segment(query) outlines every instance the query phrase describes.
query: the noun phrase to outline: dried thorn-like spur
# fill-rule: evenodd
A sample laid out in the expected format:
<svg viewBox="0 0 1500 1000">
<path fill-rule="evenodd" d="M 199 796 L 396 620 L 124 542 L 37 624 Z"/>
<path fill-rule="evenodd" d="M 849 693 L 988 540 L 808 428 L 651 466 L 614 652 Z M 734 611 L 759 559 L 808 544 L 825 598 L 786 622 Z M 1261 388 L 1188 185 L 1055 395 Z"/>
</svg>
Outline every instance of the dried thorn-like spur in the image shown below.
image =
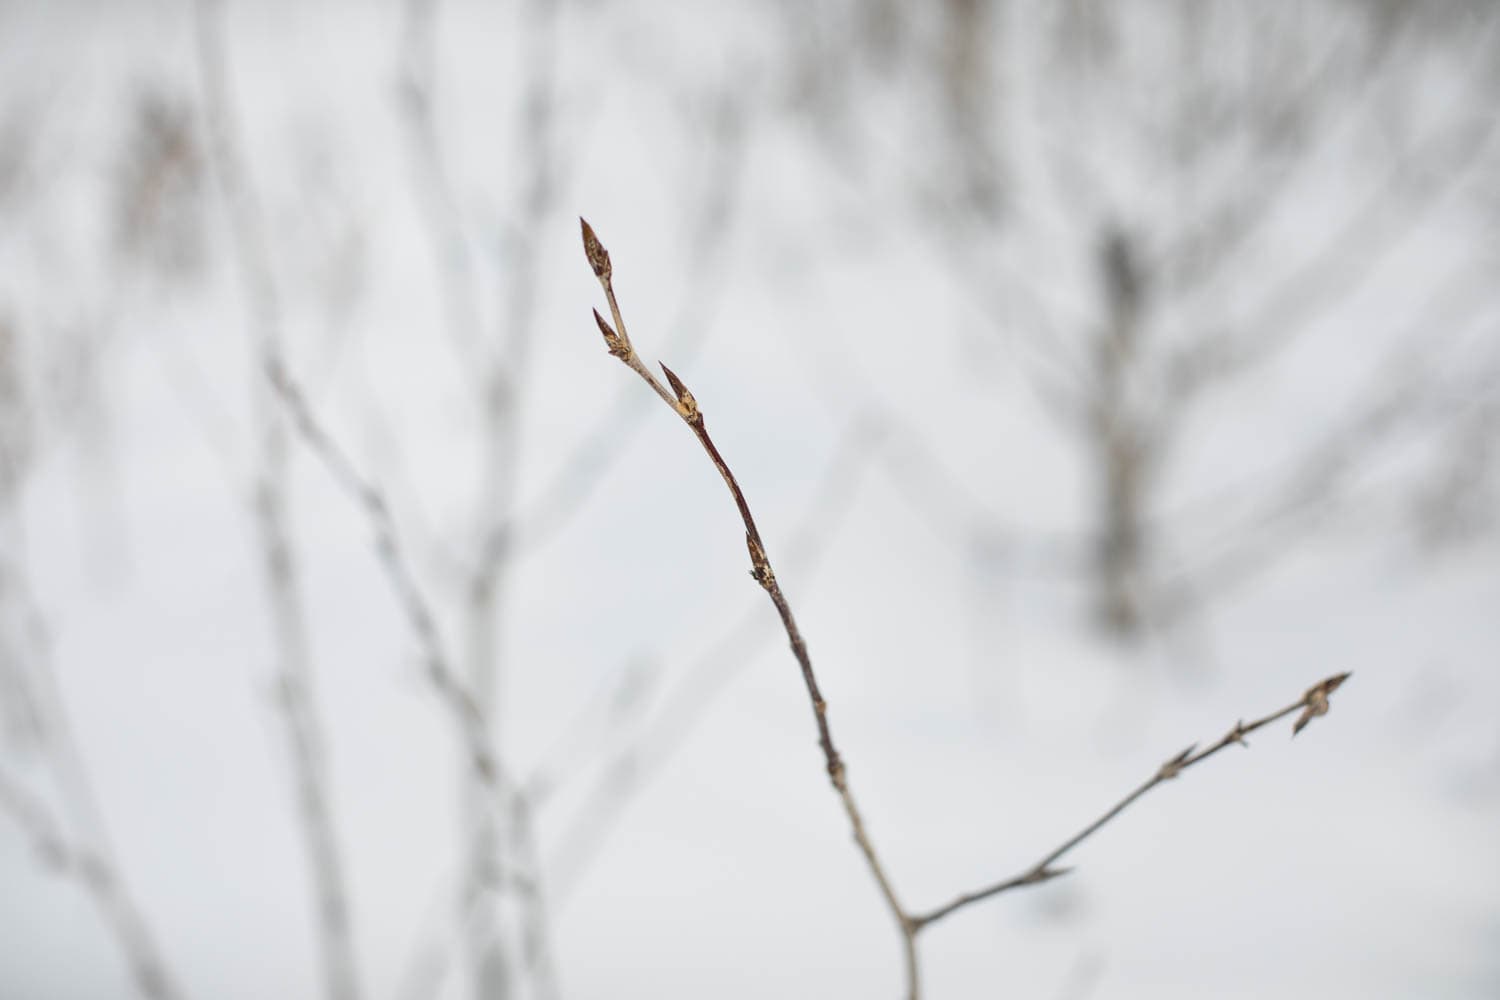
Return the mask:
<svg viewBox="0 0 1500 1000">
<path fill-rule="evenodd" d="M 1300 709 L 1302 713 L 1293 727 L 1294 736 L 1314 718 L 1329 712 L 1329 697 L 1349 676 L 1348 672 L 1331 677 L 1310 688 L 1296 703 L 1247 724 L 1239 720 L 1220 740 L 1200 751 L 1195 743 L 1160 765 L 1151 777 L 1100 817 L 1018 875 L 962 895 L 940 907 L 924 913 L 911 912 L 900 903 L 886 869 L 874 847 L 849 786 L 845 765 L 833 742 L 826 703 L 819 688 L 808 651 L 777 578 L 743 491 L 707 432 L 699 403 L 681 379 L 666 365 L 660 366 L 668 385 L 664 386 L 636 354 L 627 332 L 613 286 L 611 258 L 588 223 L 580 219 L 584 247 L 588 261 L 605 294 L 613 325 L 595 310 L 594 317 L 610 354 L 632 368 L 690 428 L 731 493 L 744 525 L 752 577 L 765 590 L 775 606 L 800 669 L 814 715 L 827 773 L 844 809 L 857 846 L 902 936 L 907 997 L 916 1000 L 922 994 L 916 940 L 922 929 L 956 911 L 1009 890 L 1046 882 L 1072 871 L 1056 865 L 1058 861 L 1157 785 L 1172 779 L 1231 744 L 1245 745 L 1247 735 Z"/>
</svg>

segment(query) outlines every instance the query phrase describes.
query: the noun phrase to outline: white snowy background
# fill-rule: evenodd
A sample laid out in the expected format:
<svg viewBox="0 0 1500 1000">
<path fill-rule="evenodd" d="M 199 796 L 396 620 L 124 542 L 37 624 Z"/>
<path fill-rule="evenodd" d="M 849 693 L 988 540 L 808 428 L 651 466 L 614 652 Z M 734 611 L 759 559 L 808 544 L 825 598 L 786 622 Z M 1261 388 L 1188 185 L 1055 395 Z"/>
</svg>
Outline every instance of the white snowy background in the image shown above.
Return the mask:
<svg viewBox="0 0 1500 1000">
<path fill-rule="evenodd" d="M 1282 722 L 1153 792 L 1070 856 L 1071 875 L 958 912 L 920 937 L 929 997 L 1482 998 L 1500 996 L 1500 256 L 1500 14 L 1487 3 L 1129 3 L 649 2 L 77 3 L 0 3 L 0 998 L 51 1000 L 141 996 L 130 953 L 76 858 L 107 855 L 182 998 L 327 996 L 255 517 L 258 292 L 246 287 L 210 139 L 197 17 L 217 36 L 245 188 L 265 235 L 286 363 L 323 427 L 384 495 L 447 641 L 461 647 L 465 570 L 478 554 L 484 434 L 474 359 L 528 326 L 516 429 L 518 538 L 502 570 L 495 739 L 509 773 L 550 779 L 535 809 L 545 917 L 560 997 L 898 997 L 900 945 L 826 780 L 806 696 L 772 609 L 752 580 L 734 507 L 690 435 L 604 348 L 588 311 L 604 303 L 578 243 L 579 214 L 600 232 L 637 348 L 683 376 L 748 495 L 812 652 L 855 791 L 905 902 L 918 910 L 1026 868 L 1188 745 L 1294 701 L 1320 678 L 1353 670 L 1329 714 L 1295 738 Z M 464 939 L 464 758 L 361 509 L 295 436 L 286 474 L 334 833 L 347 884 L 360 998 L 474 996 Z M 1091 586 L 1100 501 L 1090 441 L 1050 394 L 1059 377 L 1084 396 L 1101 311 L 1096 262 L 1110 226 L 1157 253 L 1227 191 L 1244 198 L 1254 225 L 1211 283 L 1152 296 L 1152 343 L 1189 344 L 1229 327 L 1273 337 L 1289 298 L 1312 295 L 1293 337 L 1186 408 L 1150 498 L 1152 574 L 1176 596 L 1129 636 L 1099 626 Z M 1269 154 L 1240 132 L 1172 132 L 1203 78 L 1286 90 L 1284 133 Z M 536 996 L 504 902 L 505 995 Z M 426 52 L 432 133 L 414 130 L 412 66 Z M 454 337 L 467 309 L 481 346 Z"/>
</svg>

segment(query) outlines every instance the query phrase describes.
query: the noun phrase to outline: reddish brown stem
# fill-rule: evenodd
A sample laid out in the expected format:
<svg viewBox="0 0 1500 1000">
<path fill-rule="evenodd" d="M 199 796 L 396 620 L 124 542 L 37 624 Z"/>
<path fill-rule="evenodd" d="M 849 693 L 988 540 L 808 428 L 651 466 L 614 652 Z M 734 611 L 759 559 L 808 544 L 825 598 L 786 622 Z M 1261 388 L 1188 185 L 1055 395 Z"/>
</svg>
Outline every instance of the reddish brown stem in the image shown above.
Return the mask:
<svg viewBox="0 0 1500 1000">
<path fill-rule="evenodd" d="M 612 281 L 612 260 L 587 222 L 580 219 L 585 253 L 606 297 L 614 325 L 595 311 L 594 318 L 610 354 L 636 372 L 687 424 L 726 485 L 743 522 L 753 578 L 766 591 L 776 609 L 800 671 L 813 710 L 826 770 L 847 816 L 854 839 L 901 934 L 908 998 L 920 1000 L 921 984 L 916 943 L 917 935 L 927 926 L 964 907 L 1022 886 L 1038 884 L 1066 873 L 1067 869 L 1053 867 L 1057 861 L 1156 786 L 1255 731 L 1300 709 L 1303 713 L 1293 728 L 1293 736 L 1313 718 L 1328 712 L 1328 698 L 1349 676 L 1346 672 L 1329 678 L 1309 689 L 1296 703 L 1248 724 L 1238 722 L 1221 740 L 1199 752 L 1194 745 L 1161 765 L 1153 776 L 1092 823 L 1021 874 L 961 896 L 926 914 L 913 914 L 902 906 L 886 869 L 869 836 L 847 780 L 846 766 L 834 743 L 824 699 L 805 642 L 772 567 L 767 550 L 741 487 L 707 430 L 697 399 L 673 370 L 661 365 L 670 389 L 662 384 L 636 353 L 626 329 Z"/>
</svg>

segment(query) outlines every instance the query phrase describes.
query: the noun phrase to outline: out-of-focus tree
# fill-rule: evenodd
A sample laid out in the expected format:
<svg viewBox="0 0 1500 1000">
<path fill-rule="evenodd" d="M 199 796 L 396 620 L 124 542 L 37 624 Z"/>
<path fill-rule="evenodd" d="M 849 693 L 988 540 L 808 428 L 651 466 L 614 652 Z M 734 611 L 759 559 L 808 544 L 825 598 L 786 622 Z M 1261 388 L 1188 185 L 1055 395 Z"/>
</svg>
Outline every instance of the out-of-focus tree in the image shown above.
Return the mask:
<svg viewBox="0 0 1500 1000">
<path fill-rule="evenodd" d="M 1090 588 L 1094 619 L 1117 638 L 1168 625 L 1295 547 L 1293 541 L 1359 495 L 1413 435 L 1431 438 L 1459 417 L 1441 402 L 1471 378 L 1476 322 L 1495 301 L 1491 262 L 1464 199 L 1496 161 L 1492 81 L 1500 13 L 1488 5 L 1331 2 L 1270 6 L 1236 0 L 1028 3 L 961 0 L 940 5 L 847 5 L 844 28 L 822 34 L 864 44 L 867 57 L 812 45 L 806 59 L 836 58 L 846 74 L 815 74 L 803 105 L 819 123 L 845 183 L 868 184 L 871 224 L 918 237 L 944 254 L 974 317 L 969 327 L 997 336 L 1026 367 L 1040 406 L 1086 473 L 1094 500 L 1064 559 Z M 905 169 L 870 176 L 844 168 L 897 148 Z M 1285 400 L 1312 392 L 1314 420 L 1287 427 Z M 900 117 L 880 100 L 899 91 L 927 110 Z M 865 88 L 877 96 L 858 103 L 838 97 Z M 1008 529 L 1024 549 L 1031 531 Z"/>
</svg>

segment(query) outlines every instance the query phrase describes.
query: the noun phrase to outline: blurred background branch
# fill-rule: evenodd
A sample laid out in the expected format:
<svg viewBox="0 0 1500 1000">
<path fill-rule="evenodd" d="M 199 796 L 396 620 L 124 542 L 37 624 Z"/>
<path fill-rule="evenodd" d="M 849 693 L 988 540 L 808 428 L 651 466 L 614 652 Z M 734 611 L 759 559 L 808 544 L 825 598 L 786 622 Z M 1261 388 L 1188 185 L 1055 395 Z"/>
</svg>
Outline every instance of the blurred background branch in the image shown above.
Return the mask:
<svg viewBox="0 0 1500 1000">
<path fill-rule="evenodd" d="M 430 0 L 313 6 L 137 0 L 125 4 L 0 6 L 0 890 L 0 995 L 549 997 L 828 994 L 888 993 L 898 959 L 868 946 L 888 930 L 828 797 L 775 633 L 744 605 L 743 555 L 697 459 L 668 446 L 652 400 L 600 360 L 574 241 L 579 213 L 601 225 L 629 278 L 631 320 L 717 413 L 757 416 L 714 426 L 782 556 L 880 847 L 912 899 L 939 899 L 1130 786 L 1131 766 L 1223 705 L 1271 704 L 1337 662 L 1361 673 L 1339 725 L 1219 763 L 1215 781 L 1123 816 L 1090 846 L 1089 879 L 1052 880 L 933 936 L 923 971 L 934 996 L 967 996 L 979 982 L 1027 993 L 1191 998 L 1227 981 L 1256 996 L 1493 996 L 1497 909 L 1494 623 L 1500 532 L 1500 296 L 1496 292 L 1500 13 L 1491 2 L 1131 0 L 644 4 Z M 1191 824 L 1244 827 L 1265 867 L 1245 880 Z"/>
</svg>

